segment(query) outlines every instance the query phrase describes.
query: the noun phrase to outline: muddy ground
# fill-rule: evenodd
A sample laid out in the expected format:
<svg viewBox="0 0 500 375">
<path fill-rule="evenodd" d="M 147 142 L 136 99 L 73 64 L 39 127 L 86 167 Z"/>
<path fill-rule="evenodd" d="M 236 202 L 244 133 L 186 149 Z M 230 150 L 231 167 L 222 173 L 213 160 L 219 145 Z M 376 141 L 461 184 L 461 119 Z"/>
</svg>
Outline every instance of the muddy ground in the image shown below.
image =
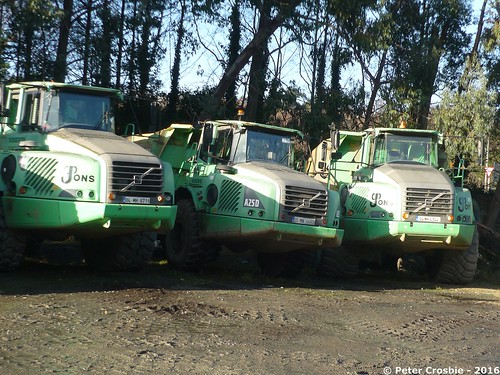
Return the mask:
<svg viewBox="0 0 500 375">
<path fill-rule="evenodd" d="M 347 281 L 320 279 L 307 269 L 293 281 L 261 276 L 251 255 L 223 254 L 220 260 L 198 275 L 174 271 L 163 262 L 153 263 L 137 273 L 96 273 L 81 264 L 77 256 L 70 262 L 58 263 L 45 258 L 28 260 L 18 271 L 0 274 L 0 374 L 166 374 L 500 374 L 500 284 L 497 279 L 480 279 L 465 287 L 435 285 L 418 276 L 405 273 L 366 272 L 356 279 Z"/>
</svg>

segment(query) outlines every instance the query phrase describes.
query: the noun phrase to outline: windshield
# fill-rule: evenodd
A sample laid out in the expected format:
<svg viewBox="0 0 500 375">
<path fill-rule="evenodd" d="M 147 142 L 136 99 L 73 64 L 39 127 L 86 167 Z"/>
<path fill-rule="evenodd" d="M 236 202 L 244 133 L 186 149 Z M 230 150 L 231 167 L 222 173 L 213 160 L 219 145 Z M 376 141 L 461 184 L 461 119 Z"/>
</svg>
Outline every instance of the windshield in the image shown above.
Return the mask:
<svg viewBox="0 0 500 375">
<path fill-rule="evenodd" d="M 431 136 L 427 135 L 424 136 L 402 135 L 386 133 L 376 137 L 374 142 L 373 165 L 378 166 L 387 163 L 416 163 L 429 165 L 437 167 L 437 143 Z"/>
<path fill-rule="evenodd" d="M 47 131 L 54 131 L 66 127 L 80 128 L 94 130 L 114 131 L 114 121 L 113 114 L 111 110 L 110 97 L 106 96 L 84 94 L 68 92 L 56 92 L 52 91 L 44 94 L 43 106 L 42 127 Z"/>
<path fill-rule="evenodd" d="M 240 151 L 235 154 L 235 162 L 256 161 L 273 162 L 288 166 L 292 166 L 292 146 L 291 137 L 288 135 L 277 134 L 258 131 L 252 129 L 249 129 L 241 136 L 245 139 L 241 139 L 238 146 Z"/>
</svg>

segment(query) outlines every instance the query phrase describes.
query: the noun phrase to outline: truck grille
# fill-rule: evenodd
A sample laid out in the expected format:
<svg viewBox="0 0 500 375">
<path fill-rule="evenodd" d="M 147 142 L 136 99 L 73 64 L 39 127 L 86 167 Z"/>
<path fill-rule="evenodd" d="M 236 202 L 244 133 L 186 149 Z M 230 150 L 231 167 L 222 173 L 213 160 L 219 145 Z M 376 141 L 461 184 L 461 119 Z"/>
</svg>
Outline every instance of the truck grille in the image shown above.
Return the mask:
<svg viewBox="0 0 500 375">
<path fill-rule="evenodd" d="M 407 188 L 406 191 L 405 206 L 405 210 L 411 214 L 416 213 L 428 215 L 449 215 L 453 210 L 453 196 L 451 191 L 439 189 L 415 188 Z"/>
<path fill-rule="evenodd" d="M 328 196 L 326 190 L 319 190 L 301 187 L 290 186 L 286 186 L 284 201 L 283 203 L 285 212 L 290 215 L 308 218 L 321 219 L 327 216 Z"/>
<path fill-rule="evenodd" d="M 155 163 L 146 163 L 123 161 L 113 161 L 110 176 L 110 191 L 118 196 L 139 197 L 156 197 L 162 194 L 163 182 L 163 172 L 161 164 Z"/>
</svg>

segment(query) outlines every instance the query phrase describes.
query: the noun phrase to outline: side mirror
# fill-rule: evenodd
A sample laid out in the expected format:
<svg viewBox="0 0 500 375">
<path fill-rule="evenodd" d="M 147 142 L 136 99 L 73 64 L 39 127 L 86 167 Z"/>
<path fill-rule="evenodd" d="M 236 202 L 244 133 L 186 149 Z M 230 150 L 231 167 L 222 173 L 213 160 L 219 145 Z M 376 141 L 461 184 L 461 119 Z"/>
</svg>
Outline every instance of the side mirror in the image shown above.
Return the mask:
<svg viewBox="0 0 500 375">
<path fill-rule="evenodd" d="M 323 163 L 324 162 L 326 161 L 327 149 L 327 142 L 322 142 L 321 149 L 321 154 L 320 159 Z"/>
<path fill-rule="evenodd" d="M 337 150 L 339 146 L 340 142 L 340 133 L 338 130 L 332 129 L 330 132 L 330 136 L 332 147 L 333 150 Z"/>
<path fill-rule="evenodd" d="M 326 164 L 327 158 L 327 149 L 328 145 L 326 141 L 324 141 L 323 143 L 322 141 L 321 148 L 320 159 L 318 162 L 318 169 L 322 170 L 320 171 L 324 171 L 326 170 L 327 162 Z"/>
</svg>

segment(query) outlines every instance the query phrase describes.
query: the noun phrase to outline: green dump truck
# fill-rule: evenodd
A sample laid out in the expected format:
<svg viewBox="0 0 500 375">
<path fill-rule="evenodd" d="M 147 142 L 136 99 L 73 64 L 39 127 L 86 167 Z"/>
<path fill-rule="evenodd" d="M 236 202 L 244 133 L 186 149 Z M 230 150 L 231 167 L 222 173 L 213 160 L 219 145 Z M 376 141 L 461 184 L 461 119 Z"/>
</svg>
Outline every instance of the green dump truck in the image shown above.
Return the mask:
<svg viewBox="0 0 500 375">
<path fill-rule="evenodd" d="M 1 177 L 0 182 L 0 270 L 12 269 L 20 264 L 27 244 L 39 244 L 41 239 L 59 241 L 71 237 L 80 241 L 86 263 L 104 269 L 132 269 L 140 267 L 149 260 L 154 249 L 154 232 L 165 232 L 173 227 L 177 208 L 174 204 L 174 184 L 171 166 L 140 147 L 114 134 L 114 104 L 122 97 L 118 90 L 50 82 L 27 82 L 8 85 L 6 101 L 2 97 L 0 145 Z"/>
<path fill-rule="evenodd" d="M 220 121 L 208 121 L 197 125 L 175 124 L 149 137 L 145 146 L 162 160 L 170 163 L 174 171 L 178 212 L 174 228 L 166 237 L 165 246 L 169 263 L 181 269 L 197 270 L 216 257 L 222 245 L 235 252 L 250 250 L 256 251 L 259 264 L 263 272 L 270 275 L 294 276 L 304 264 L 304 254 L 313 254 L 316 249 L 323 247 L 335 248 L 340 245 L 344 233 L 339 228 L 339 197 L 337 192 L 326 189 L 320 182 L 294 169 L 294 139 L 300 139 L 303 135 L 296 130 L 249 122 L 224 120 Z"/>
<path fill-rule="evenodd" d="M 360 260 L 397 259 L 400 268 L 412 261 L 413 269 L 424 271 L 435 281 L 462 284 L 472 280 L 476 271 L 478 256 L 478 238 L 471 194 L 463 185 L 463 174 L 448 170 L 443 143 L 443 136 L 436 131 L 401 128 L 374 128 L 359 132 L 342 131 L 331 133 L 335 142 L 332 148 L 331 138 L 319 144 L 313 151 L 308 166 L 308 173 L 340 194 L 342 207 L 341 226 L 344 230 L 343 247 L 334 251 L 324 252 L 320 268 L 321 272 L 339 276 L 351 276 L 357 273 Z M 457 172 L 464 172 L 460 167 Z"/>
</svg>

